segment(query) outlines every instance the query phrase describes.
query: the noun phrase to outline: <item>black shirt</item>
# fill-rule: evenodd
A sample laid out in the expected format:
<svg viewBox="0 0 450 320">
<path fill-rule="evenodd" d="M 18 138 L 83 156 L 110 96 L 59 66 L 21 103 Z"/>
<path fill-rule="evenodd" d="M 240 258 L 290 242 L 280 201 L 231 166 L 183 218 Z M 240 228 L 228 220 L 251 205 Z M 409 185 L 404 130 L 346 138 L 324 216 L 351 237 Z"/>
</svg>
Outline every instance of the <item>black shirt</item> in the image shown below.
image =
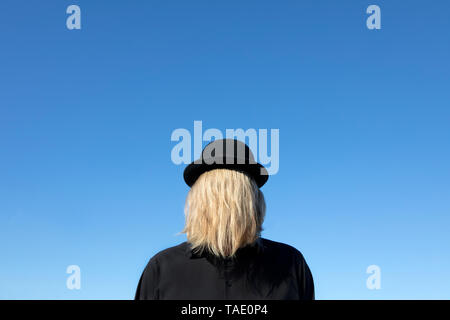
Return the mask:
<svg viewBox="0 0 450 320">
<path fill-rule="evenodd" d="M 288 245 L 261 238 L 251 245 L 238 249 L 234 258 L 219 258 L 208 252 L 200 254 L 193 252 L 189 243 L 185 242 L 160 252 L 150 259 L 140 278 L 135 297 L 136 300 L 197 300 L 217 300 L 266 299 L 284 300 L 291 299 L 314 300 L 314 284 L 310 270 L 302 254 L 296 249 Z"/>
</svg>

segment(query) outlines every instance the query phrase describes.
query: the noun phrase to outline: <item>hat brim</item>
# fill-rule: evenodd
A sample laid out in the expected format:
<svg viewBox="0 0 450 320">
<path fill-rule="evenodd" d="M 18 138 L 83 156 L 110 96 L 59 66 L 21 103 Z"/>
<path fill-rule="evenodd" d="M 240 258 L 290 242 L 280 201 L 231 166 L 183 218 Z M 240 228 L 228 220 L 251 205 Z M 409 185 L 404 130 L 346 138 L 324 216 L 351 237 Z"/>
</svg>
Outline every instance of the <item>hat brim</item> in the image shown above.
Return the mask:
<svg viewBox="0 0 450 320">
<path fill-rule="evenodd" d="M 198 163 L 195 161 L 188 165 L 185 169 L 183 175 L 185 181 L 188 186 L 192 187 L 200 175 L 208 171 L 216 169 L 227 169 L 234 170 L 246 173 L 252 177 L 255 181 L 259 188 L 263 186 L 267 182 L 268 178 L 268 173 L 265 167 L 258 163 L 246 163 L 242 164 L 238 163 L 236 159 L 231 163 L 226 163 L 226 159 L 221 163 L 212 163 L 210 164 L 202 162 L 203 163 Z"/>
</svg>

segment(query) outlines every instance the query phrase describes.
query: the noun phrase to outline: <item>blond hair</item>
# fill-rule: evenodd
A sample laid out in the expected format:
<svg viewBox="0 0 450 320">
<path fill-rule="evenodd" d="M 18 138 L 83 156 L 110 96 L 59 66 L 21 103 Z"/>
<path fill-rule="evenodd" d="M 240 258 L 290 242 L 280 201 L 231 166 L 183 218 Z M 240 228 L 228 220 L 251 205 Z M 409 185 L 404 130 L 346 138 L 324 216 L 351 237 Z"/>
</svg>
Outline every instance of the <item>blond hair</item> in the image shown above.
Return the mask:
<svg viewBox="0 0 450 320">
<path fill-rule="evenodd" d="M 233 257 L 239 248 L 255 242 L 260 236 L 265 215 L 266 206 L 263 194 L 259 189 L 255 181 L 246 174 L 238 171 L 226 169 L 215 169 L 204 173 L 200 176 L 190 190 L 186 199 L 185 208 L 186 223 L 182 233 L 186 233 L 188 241 L 195 252 L 202 252 L 206 249 L 215 255 L 221 257 Z"/>
</svg>

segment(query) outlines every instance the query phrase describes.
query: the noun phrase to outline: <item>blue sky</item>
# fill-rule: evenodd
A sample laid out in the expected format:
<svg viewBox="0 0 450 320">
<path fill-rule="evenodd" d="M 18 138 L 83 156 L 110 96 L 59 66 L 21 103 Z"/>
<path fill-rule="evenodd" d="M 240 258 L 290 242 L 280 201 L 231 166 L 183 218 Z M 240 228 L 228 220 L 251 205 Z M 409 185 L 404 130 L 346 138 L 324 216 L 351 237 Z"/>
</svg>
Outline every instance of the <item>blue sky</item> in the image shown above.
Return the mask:
<svg viewBox="0 0 450 320">
<path fill-rule="evenodd" d="M 204 128 L 280 129 L 280 169 L 263 188 L 268 208 L 262 236 L 294 246 L 303 253 L 314 275 L 317 299 L 450 299 L 450 238 L 450 78 L 449 3 L 445 1 L 280 1 L 2 1 L 0 10 L 0 299 L 132 299 L 143 267 L 154 253 L 185 240 L 184 236 L 176 235 L 184 225 L 183 207 L 188 188 L 182 180 L 183 167 L 171 162 L 171 131 L 181 127 L 192 131 L 195 119 L 202 121 Z M 66 8 L 73 3 L 81 7 L 82 30 L 66 29 Z M 366 8 L 372 3 L 381 7 L 381 30 L 366 29 Z M 75 264 L 81 267 L 81 290 L 70 290 L 66 286 L 66 267 Z M 381 268 L 381 290 L 368 290 L 366 268 L 375 264 Z"/>
</svg>

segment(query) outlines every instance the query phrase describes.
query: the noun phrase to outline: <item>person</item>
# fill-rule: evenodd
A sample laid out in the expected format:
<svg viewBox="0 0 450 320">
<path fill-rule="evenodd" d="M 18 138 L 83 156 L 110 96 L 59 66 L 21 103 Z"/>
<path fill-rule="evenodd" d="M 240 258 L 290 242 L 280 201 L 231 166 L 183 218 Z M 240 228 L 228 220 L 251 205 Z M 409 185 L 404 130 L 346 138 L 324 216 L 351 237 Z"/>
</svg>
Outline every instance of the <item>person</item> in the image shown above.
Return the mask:
<svg viewBox="0 0 450 320">
<path fill-rule="evenodd" d="M 184 180 L 190 188 L 185 205 L 185 226 L 182 232 L 186 234 L 187 241 L 158 253 L 150 259 L 140 278 L 135 295 L 135 300 L 239 300 L 243 299 L 298 300 L 314 300 L 314 284 L 311 272 L 301 252 L 289 245 L 260 237 L 266 209 L 264 196 L 260 189 L 268 179 L 267 170 L 260 164 L 255 162 L 253 154 L 246 144 L 234 139 L 219 139 L 210 143 L 203 149 L 201 158 L 188 165 L 184 171 Z"/>
</svg>

